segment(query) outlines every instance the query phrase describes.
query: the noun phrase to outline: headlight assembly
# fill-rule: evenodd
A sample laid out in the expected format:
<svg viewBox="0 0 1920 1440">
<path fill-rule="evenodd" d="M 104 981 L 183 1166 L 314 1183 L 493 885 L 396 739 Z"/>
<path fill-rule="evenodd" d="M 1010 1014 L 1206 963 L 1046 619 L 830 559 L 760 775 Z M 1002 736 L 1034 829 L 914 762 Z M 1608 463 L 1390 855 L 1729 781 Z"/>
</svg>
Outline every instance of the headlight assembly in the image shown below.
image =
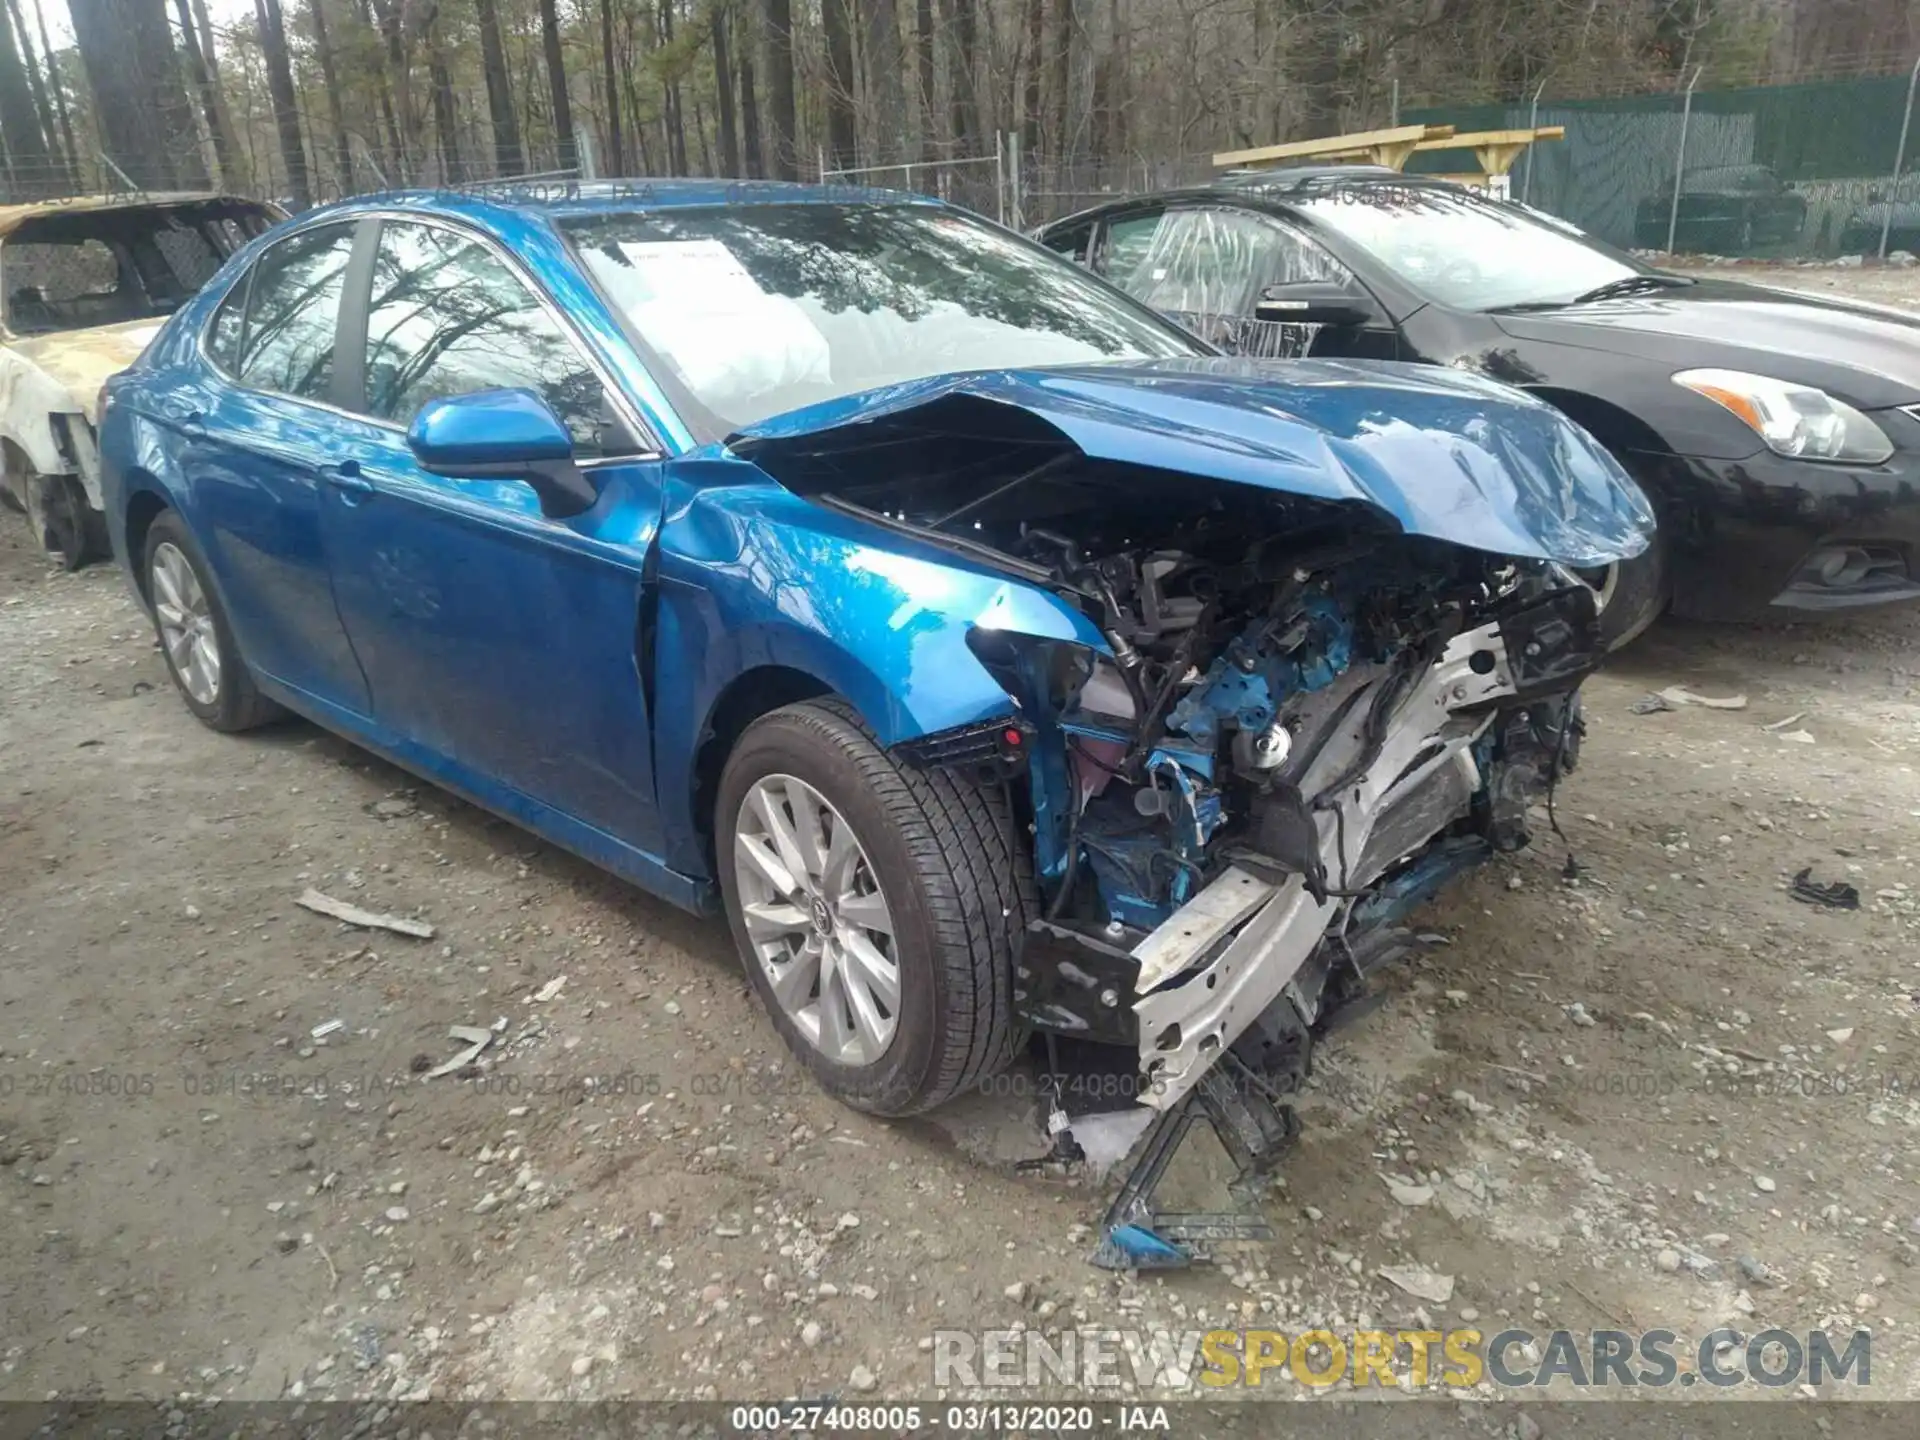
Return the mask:
<svg viewBox="0 0 1920 1440">
<path fill-rule="evenodd" d="M 1879 427 L 1862 412 L 1816 388 L 1744 372 L 1716 369 L 1697 369 L 1676 373 L 1672 378 L 1678 384 L 1720 404 L 1751 428 L 1774 453 L 1792 458 L 1874 465 L 1890 457 L 1894 448 Z"/>
</svg>

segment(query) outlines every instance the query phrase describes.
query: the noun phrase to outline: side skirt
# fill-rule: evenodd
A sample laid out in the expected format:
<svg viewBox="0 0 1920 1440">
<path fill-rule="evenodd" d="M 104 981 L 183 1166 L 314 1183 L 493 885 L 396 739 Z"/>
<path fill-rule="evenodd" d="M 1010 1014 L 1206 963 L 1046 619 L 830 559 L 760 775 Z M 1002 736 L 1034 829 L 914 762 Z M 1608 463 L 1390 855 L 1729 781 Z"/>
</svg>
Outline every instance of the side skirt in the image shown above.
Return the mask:
<svg viewBox="0 0 1920 1440">
<path fill-rule="evenodd" d="M 710 880 L 685 875 L 669 868 L 663 860 L 532 797 L 491 780 L 356 713 L 256 672 L 254 680 L 261 691 L 293 712 L 478 807 L 511 822 L 657 896 L 694 913 L 711 917 L 720 913 L 717 891 Z"/>
</svg>

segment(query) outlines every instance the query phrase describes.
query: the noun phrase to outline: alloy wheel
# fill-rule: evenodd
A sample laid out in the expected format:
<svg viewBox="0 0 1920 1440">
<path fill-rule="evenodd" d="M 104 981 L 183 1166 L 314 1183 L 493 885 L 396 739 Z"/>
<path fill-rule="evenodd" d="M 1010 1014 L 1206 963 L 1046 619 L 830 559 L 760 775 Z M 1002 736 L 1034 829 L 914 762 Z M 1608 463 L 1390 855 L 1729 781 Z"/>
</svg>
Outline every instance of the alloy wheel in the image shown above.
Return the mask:
<svg viewBox="0 0 1920 1440">
<path fill-rule="evenodd" d="M 1616 562 L 1602 567 L 1574 570 L 1573 574 L 1593 591 L 1595 596 L 1596 614 L 1604 614 L 1616 593 L 1620 578 L 1620 565 Z"/>
<path fill-rule="evenodd" d="M 162 643 L 181 687 L 200 706 L 216 705 L 220 694 L 221 664 L 217 633 L 207 596 L 185 553 L 169 541 L 154 549 L 150 575 L 150 590 Z"/>
<path fill-rule="evenodd" d="M 866 852 L 846 818 L 814 788 L 796 777 L 775 773 L 756 781 L 744 796 L 735 827 L 734 860 L 741 915 L 750 946 L 777 1004 L 795 1027 L 822 1055 L 857 1068 L 874 1064 L 887 1052 L 898 1030 L 902 980 L 890 907 Z"/>
</svg>

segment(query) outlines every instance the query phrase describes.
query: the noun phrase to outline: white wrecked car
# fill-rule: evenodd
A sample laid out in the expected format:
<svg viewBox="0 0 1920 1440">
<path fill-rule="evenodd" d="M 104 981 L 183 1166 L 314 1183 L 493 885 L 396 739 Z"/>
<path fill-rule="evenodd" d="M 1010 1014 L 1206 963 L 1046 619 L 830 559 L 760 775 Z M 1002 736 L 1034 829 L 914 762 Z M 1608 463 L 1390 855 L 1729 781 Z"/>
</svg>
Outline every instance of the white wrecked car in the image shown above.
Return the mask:
<svg viewBox="0 0 1920 1440">
<path fill-rule="evenodd" d="M 166 318 L 205 283 L 237 248 L 285 216 L 277 206 L 224 195 L 138 194 L 78 197 L 0 207 L 0 501 L 24 512 L 37 541 L 72 568 L 109 554 L 101 508 L 95 435 L 98 395 L 105 380 L 135 359 Z"/>
</svg>

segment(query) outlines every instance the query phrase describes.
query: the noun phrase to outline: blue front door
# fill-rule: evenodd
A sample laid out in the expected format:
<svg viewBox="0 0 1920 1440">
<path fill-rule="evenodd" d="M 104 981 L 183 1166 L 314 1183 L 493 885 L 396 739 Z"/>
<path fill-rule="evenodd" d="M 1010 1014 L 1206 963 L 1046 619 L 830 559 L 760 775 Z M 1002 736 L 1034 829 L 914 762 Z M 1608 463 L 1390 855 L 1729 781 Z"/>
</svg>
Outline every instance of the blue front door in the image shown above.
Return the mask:
<svg viewBox="0 0 1920 1440">
<path fill-rule="evenodd" d="M 647 553 L 658 531 L 661 503 L 659 462 L 596 457 L 604 400 L 599 381 L 569 336 L 497 255 L 463 231 L 424 224 L 387 222 L 374 263 L 366 329 L 364 419 L 337 422 L 356 460 L 349 473 L 335 477 L 322 500 L 323 533 L 340 613 L 369 683 L 377 724 L 444 762 L 447 776 L 502 810 L 539 822 L 522 801 L 547 806 L 650 854 L 659 850 L 648 717 L 637 652 Z M 516 384 L 541 392 L 568 423 L 602 498 L 584 514 L 561 520 L 544 516 L 533 490 L 518 481 L 444 478 L 418 467 L 402 431 L 423 402 L 442 396 Z"/>
</svg>

